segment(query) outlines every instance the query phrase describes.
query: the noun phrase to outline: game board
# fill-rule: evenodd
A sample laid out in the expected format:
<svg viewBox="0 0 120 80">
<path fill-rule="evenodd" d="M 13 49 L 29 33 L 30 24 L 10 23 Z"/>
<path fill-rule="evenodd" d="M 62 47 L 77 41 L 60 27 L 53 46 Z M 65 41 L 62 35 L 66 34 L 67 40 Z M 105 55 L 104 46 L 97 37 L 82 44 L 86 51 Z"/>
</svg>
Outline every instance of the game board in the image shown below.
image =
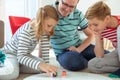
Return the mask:
<svg viewBox="0 0 120 80">
<path fill-rule="evenodd" d="M 66 77 L 62 77 L 61 72 L 58 72 L 58 76 L 56 77 L 48 77 L 46 73 L 38 74 L 31 76 L 28 77 L 22 80 L 113 80 L 111 78 L 100 75 L 96 74 L 89 73 L 83 72 L 72 72 L 68 71 L 65 73 L 67 73 Z"/>
</svg>

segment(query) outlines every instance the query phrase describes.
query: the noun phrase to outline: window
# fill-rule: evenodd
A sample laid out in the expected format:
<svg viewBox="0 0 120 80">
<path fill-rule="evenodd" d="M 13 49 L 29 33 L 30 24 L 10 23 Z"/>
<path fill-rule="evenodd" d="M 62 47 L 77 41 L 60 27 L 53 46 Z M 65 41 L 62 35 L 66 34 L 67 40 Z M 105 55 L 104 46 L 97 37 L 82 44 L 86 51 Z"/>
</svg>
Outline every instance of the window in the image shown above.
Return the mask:
<svg viewBox="0 0 120 80">
<path fill-rule="evenodd" d="M 4 6 L 5 10 L 5 41 L 11 40 L 10 39 L 12 35 L 9 22 L 8 16 L 10 15 L 19 16 L 23 16 L 31 18 L 35 17 L 37 9 L 38 9 L 38 1 L 36 0 L 5 0 L 5 8 Z"/>
</svg>

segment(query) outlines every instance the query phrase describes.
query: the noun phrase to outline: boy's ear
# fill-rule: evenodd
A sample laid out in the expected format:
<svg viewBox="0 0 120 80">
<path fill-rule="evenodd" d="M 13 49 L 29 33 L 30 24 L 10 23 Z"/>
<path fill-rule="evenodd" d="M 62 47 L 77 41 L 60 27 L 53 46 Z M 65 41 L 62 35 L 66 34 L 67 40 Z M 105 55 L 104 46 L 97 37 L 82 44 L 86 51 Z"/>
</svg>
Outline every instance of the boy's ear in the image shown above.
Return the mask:
<svg viewBox="0 0 120 80">
<path fill-rule="evenodd" d="M 107 23 L 110 19 L 110 16 L 108 14 L 105 18 L 105 20 Z"/>
</svg>

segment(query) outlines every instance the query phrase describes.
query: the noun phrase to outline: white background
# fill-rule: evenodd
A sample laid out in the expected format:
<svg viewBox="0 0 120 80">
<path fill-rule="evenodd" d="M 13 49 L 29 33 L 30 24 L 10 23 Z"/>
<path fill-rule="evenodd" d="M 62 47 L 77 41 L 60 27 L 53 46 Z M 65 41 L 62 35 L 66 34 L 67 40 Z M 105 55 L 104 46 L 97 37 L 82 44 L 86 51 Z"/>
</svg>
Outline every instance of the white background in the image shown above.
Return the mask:
<svg viewBox="0 0 120 80">
<path fill-rule="evenodd" d="M 47 4 L 51 4 L 56 0 L 0 0 L 0 19 L 4 20 L 5 24 L 5 41 L 11 40 L 10 39 L 12 35 L 11 36 L 11 31 L 9 22 L 8 17 L 9 15 L 24 16 L 31 18 L 35 17 L 37 9 L 42 6 L 46 5 Z M 104 0 L 110 7 L 113 15 L 114 14 L 120 15 L 120 9 L 119 4 L 120 6 L 120 0 Z M 97 1 L 99 0 L 80 0 L 77 6 L 78 10 L 79 9 L 84 13 L 86 12 L 87 8 Z"/>
</svg>

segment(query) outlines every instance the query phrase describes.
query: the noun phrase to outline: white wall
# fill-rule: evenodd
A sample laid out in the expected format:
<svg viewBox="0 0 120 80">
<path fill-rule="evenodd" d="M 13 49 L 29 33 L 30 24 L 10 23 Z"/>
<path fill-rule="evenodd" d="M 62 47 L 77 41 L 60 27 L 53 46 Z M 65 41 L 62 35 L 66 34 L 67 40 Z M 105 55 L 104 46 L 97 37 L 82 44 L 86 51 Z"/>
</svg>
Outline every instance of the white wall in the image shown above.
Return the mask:
<svg viewBox="0 0 120 80">
<path fill-rule="evenodd" d="M 111 13 L 115 15 L 120 15 L 120 0 L 106 0 L 106 2 L 111 9 Z"/>
<path fill-rule="evenodd" d="M 115 15 L 120 15 L 120 0 L 101 0 L 104 1 L 105 1 L 111 9 L 111 13 Z M 79 8 L 84 14 L 86 12 L 87 8 L 97 1 L 101 1 L 100 0 L 80 0 L 77 6 L 78 10 Z"/>
<path fill-rule="evenodd" d="M 6 41 L 10 39 L 12 35 L 11 36 L 11 31 L 9 23 L 8 18 L 9 15 L 24 16 L 32 18 L 35 17 L 37 9 L 42 6 L 49 4 L 53 4 L 56 0 L 0 0 L 0 19 L 4 20 L 5 22 L 5 35 L 6 33 L 5 38 Z M 110 6 L 112 13 L 113 14 L 119 14 L 120 16 L 120 9 L 119 4 L 120 6 L 120 0 L 105 0 L 108 5 Z M 80 0 L 77 6 L 78 10 L 79 9 L 84 13 L 86 12 L 87 8 L 97 1 L 100 1 L 98 0 Z"/>
<path fill-rule="evenodd" d="M 5 1 L 4 0 L 0 0 L 0 20 L 3 20 L 4 22 L 5 18 L 5 8 L 4 10 L 5 6 Z"/>
<path fill-rule="evenodd" d="M 18 16 L 24 16 L 25 12 L 24 14 L 25 9 L 24 6 L 24 1 L 22 0 L 5 0 L 5 41 L 11 40 L 10 39 L 12 35 L 10 26 L 9 22 L 9 18 L 7 18 L 11 15 Z"/>
<path fill-rule="evenodd" d="M 112 14 L 120 14 L 120 9 L 119 4 L 120 6 L 120 0 L 102 0 L 106 2 L 111 9 Z M 98 1 L 101 1 L 99 0 L 80 0 L 77 6 L 78 10 L 79 9 L 84 13 L 85 13 L 89 6 L 90 6 L 94 3 Z M 48 4 L 52 4 L 57 0 L 38 0 L 38 7 L 41 7 Z"/>
<path fill-rule="evenodd" d="M 85 13 L 88 8 L 89 7 L 94 3 L 100 0 L 80 0 L 77 6 L 77 8 L 83 12 L 85 15 Z"/>
<path fill-rule="evenodd" d="M 12 35 L 9 21 L 8 17 L 11 15 L 16 16 L 21 16 L 25 17 L 23 16 L 31 18 L 35 17 L 37 8 L 38 8 L 37 2 L 39 1 L 37 0 L 33 1 L 35 0 L 2 0 L 5 2 L 4 5 L 3 10 L 6 10 L 4 11 L 3 11 L 5 18 L 5 41 L 6 41 L 10 40 Z"/>
<path fill-rule="evenodd" d="M 41 7 L 47 5 L 53 4 L 56 0 L 39 0 L 39 5 L 38 3 L 39 7 Z"/>
</svg>

